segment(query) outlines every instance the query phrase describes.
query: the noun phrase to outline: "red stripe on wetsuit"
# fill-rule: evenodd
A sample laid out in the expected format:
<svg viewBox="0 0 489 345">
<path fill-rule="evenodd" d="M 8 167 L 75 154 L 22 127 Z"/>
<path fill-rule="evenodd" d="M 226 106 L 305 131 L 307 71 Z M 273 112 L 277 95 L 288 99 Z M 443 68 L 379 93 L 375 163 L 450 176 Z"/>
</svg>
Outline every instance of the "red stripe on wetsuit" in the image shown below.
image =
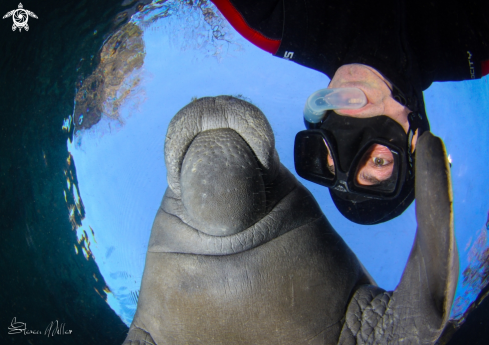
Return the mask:
<svg viewBox="0 0 489 345">
<path fill-rule="evenodd" d="M 266 51 L 270 53 L 275 54 L 279 48 L 281 41 L 272 39 L 266 37 L 262 34 L 249 26 L 246 22 L 243 17 L 235 7 L 231 4 L 229 0 L 211 0 L 214 4 L 224 16 L 233 27 L 245 38 L 253 44 Z"/>
<path fill-rule="evenodd" d="M 485 60 L 487 61 L 482 61 L 481 65 L 482 69 L 482 76 L 485 76 L 489 74 L 489 60 Z"/>
</svg>

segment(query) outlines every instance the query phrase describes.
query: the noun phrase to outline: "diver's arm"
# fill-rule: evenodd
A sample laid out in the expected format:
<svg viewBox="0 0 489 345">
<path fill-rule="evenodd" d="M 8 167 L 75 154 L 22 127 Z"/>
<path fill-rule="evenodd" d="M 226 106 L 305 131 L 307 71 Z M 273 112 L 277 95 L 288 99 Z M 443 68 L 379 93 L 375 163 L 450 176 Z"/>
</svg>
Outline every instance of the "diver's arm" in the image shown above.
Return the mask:
<svg viewBox="0 0 489 345">
<path fill-rule="evenodd" d="M 449 169 L 444 146 L 441 140 L 426 131 L 418 140 L 416 150 L 416 181 L 415 185 L 416 201 L 416 213 L 418 225 L 415 241 L 400 283 L 393 292 L 386 292 L 377 287 L 366 285 L 360 287 L 353 296 L 347 310 L 345 323 L 338 344 L 433 344 L 439 336 L 448 319 L 457 283 L 458 273 L 458 255 L 453 230 L 452 195 Z"/>
</svg>

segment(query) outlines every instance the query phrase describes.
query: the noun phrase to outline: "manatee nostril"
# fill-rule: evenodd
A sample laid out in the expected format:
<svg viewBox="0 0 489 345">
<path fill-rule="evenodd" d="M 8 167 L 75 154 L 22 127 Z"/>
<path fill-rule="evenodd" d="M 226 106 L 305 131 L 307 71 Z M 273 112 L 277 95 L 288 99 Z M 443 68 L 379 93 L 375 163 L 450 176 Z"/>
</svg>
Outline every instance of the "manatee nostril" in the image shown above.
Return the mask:
<svg viewBox="0 0 489 345">
<path fill-rule="evenodd" d="M 258 163 L 253 152 L 239 134 L 231 129 L 217 129 L 202 132 L 193 140 L 183 160 L 180 179 L 182 201 L 191 220 L 191 226 L 210 235 L 219 236 L 225 236 L 234 234 L 244 230 L 259 220 L 265 211 L 266 200 L 264 183 L 262 179 Z M 201 148 L 206 148 L 204 155 Z"/>
</svg>

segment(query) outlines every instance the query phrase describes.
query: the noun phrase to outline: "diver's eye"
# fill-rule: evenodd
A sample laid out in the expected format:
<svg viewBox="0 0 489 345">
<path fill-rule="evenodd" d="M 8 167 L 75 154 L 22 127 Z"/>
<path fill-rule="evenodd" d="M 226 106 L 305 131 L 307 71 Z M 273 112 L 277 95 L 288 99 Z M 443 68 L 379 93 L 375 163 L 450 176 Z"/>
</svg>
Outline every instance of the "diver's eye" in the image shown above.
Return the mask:
<svg viewBox="0 0 489 345">
<path fill-rule="evenodd" d="M 383 158 L 375 157 L 373 157 L 372 160 L 375 166 L 379 167 L 384 166 L 390 163 L 389 161 Z"/>
</svg>

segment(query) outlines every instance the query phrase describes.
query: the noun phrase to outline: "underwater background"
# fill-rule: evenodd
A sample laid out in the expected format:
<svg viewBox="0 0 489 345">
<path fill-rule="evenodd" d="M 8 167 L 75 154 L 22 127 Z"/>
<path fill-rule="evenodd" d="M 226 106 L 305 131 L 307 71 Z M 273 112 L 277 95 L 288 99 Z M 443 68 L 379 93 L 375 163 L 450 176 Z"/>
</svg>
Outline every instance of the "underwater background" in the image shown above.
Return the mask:
<svg viewBox="0 0 489 345">
<path fill-rule="evenodd" d="M 0 327 L 0 344 L 122 344 L 135 312 L 151 226 L 167 185 L 163 149 L 167 125 L 177 111 L 195 98 L 228 94 L 250 101 L 261 109 L 270 121 L 276 137 L 276 146 L 282 162 L 293 174 L 293 141 L 296 133 L 303 129 L 302 110 L 305 101 L 312 92 L 327 86 L 329 79 L 320 73 L 270 55 L 240 37 L 209 1 L 51 1 L 23 1 L 24 8 L 34 12 L 39 19 L 29 18 L 29 31 L 13 32 L 11 19 L 0 20 L 0 199 L 3 236 L 0 251 L 1 274 Z M 449 344 L 476 344 L 489 335 L 487 299 L 477 308 L 487 291 L 489 248 L 487 242 L 489 199 L 489 180 L 486 173 L 489 161 L 489 78 L 451 83 L 434 83 L 425 93 L 425 101 L 432 132 L 444 140 L 452 161 L 455 225 L 461 267 L 458 288 L 451 315 L 453 319 L 440 343 L 445 343 L 456 332 Z M 298 178 L 314 194 L 331 224 L 352 249 L 379 285 L 385 289 L 395 289 L 411 249 L 416 227 L 414 204 L 401 216 L 387 223 L 374 226 L 356 225 L 343 218 L 335 208 L 326 189 Z M 28 330 L 42 330 L 42 334 L 8 334 L 13 318 L 26 324 Z M 45 336 L 43 331 L 55 320 L 72 334 Z M 7 1 L 0 4 L 1 14 L 17 8 L 17 2 Z"/>
</svg>

